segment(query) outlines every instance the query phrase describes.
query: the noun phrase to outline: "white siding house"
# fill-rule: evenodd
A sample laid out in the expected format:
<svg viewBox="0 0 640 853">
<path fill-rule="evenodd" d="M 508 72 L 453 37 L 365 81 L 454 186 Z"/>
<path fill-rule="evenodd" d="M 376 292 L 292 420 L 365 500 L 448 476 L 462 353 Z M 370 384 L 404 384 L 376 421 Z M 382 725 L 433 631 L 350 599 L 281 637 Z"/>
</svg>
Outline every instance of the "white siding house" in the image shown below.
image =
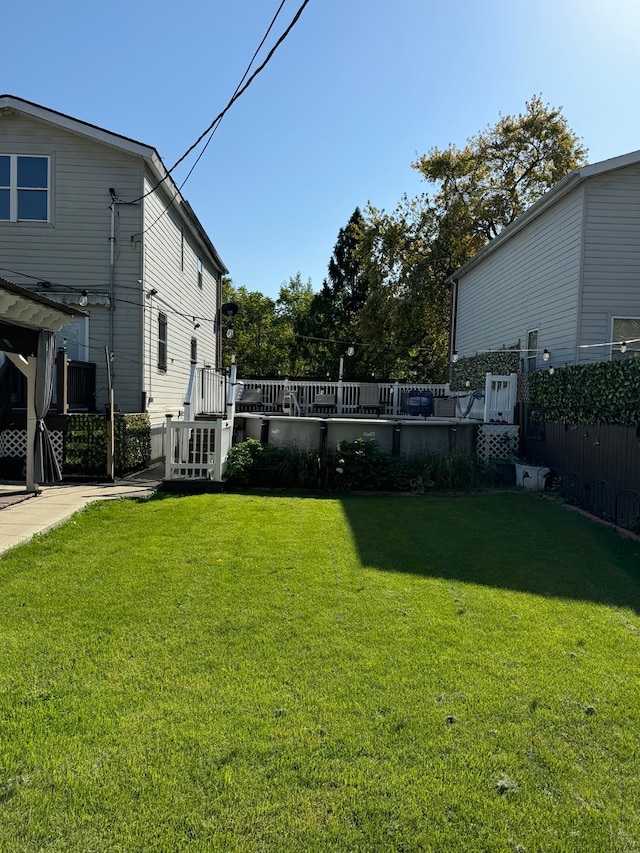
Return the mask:
<svg viewBox="0 0 640 853">
<path fill-rule="evenodd" d="M 216 320 L 220 302 L 221 278 L 227 271 L 209 237 L 172 180 L 154 148 L 11 95 L 1 95 L 0 100 L 0 276 L 66 304 L 84 304 L 89 316 L 62 329 L 70 357 L 97 364 L 97 407 L 101 411 L 106 403 L 107 361 L 105 350 L 113 354 L 111 366 L 116 408 L 123 412 L 148 411 L 153 425 L 160 425 L 168 413 L 177 414 L 183 406 L 191 364 L 218 366 L 220 354 Z"/>
<path fill-rule="evenodd" d="M 504 348 L 519 348 L 524 369 L 569 365 L 640 355 L 640 308 L 640 151 L 574 170 L 449 278 L 452 290 L 451 352 L 463 357 Z"/>
</svg>

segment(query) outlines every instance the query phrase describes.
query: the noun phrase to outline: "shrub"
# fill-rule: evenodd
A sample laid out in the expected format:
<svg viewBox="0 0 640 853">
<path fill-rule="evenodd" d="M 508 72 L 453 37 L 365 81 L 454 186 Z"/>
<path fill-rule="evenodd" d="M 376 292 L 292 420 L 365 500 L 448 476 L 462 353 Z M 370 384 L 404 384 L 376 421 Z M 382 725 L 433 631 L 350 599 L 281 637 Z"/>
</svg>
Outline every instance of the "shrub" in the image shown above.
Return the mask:
<svg viewBox="0 0 640 853">
<path fill-rule="evenodd" d="M 496 484 L 496 479 L 490 468 L 472 455 L 444 453 L 425 453 L 406 458 L 392 456 L 382 451 L 376 442 L 359 439 L 353 442 L 342 441 L 322 455 L 316 452 L 298 448 L 289 449 L 266 446 L 253 438 L 232 447 L 228 458 L 227 483 L 231 486 L 262 486 L 274 488 L 299 488 L 329 491 L 412 491 L 418 494 L 450 490 L 463 491 Z"/>
</svg>

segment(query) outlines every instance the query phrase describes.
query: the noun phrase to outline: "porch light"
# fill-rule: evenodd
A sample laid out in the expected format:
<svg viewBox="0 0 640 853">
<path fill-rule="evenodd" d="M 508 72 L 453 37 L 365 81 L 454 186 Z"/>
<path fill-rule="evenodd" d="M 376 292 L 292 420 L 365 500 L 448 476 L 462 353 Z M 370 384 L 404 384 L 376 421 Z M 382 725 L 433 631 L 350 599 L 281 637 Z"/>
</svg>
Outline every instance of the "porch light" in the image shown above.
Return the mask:
<svg viewBox="0 0 640 853">
<path fill-rule="evenodd" d="M 544 348 L 543 353 L 543 359 L 545 362 L 549 361 L 550 357 L 550 354 L 548 349 L 546 348 Z"/>
<path fill-rule="evenodd" d="M 354 347 L 350 345 L 347 349 L 346 352 L 347 356 L 351 357 L 352 356 L 353 356 L 355 352 L 355 348 Z"/>
<path fill-rule="evenodd" d="M 454 364 L 458 362 L 458 354 L 457 350 L 454 349 L 452 355 L 452 363 L 454 363 Z"/>
<path fill-rule="evenodd" d="M 555 371 L 555 367 L 554 369 L 553 365 L 550 365 L 548 371 L 550 375 L 553 375 Z"/>
<path fill-rule="evenodd" d="M 88 303 L 88 291 L 84 288 L 81 292 L 78 302 L 81 307 L 85 307 Z"/>
<path fill-rule="evenodd" d="M 627 350 L 627 345 L 626 340 L 624 343 L 623 341 L 620 347 L 620 351 L 621 353 L 625 353 Z"/>
</svg>

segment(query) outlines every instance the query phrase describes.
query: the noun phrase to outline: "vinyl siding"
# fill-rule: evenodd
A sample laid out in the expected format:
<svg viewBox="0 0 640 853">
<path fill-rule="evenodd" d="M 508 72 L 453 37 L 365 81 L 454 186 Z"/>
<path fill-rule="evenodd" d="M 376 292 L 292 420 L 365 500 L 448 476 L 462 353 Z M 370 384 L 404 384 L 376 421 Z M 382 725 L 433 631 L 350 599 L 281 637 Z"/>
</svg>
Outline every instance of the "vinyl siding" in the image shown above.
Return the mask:
<svg viewBox="0 0 640 853">
<path fill-rule="evenodd" d="M 165 413 L 177 414 L 184 406 L 191 364 L 191 337 L 197 338 L 198 364 L 216 364 L 215 318 L 217 309 L 217 284 L 220 271 L 197 229 L 178 210 L 164 185 L 156 189 L 156 179 L 141 156 L 56 125 L 12 110 L 0 112 L 0 153 L 43 155 L 51 157 L 50 198 L 50 223 L 0 222 L 0 274 L 17 283 L 36 288 L 39 279 L 52 283 L 49 295 L 75 301 L 83 288 L 89 290 L 89 360 L 97 363 L 97 406 L 102 410 L 106 400 L 107 378 L 105 347 L 109 345 L 111 316 L 113 320 L 113 375 L 116 407 L 124 412 L 140 411 L 143 392 L 155 399 L 148 409 L 154 423 L 163 423 Z M 168 315 L 168 363 L 166 372 L 157 370 L 157 310 Z M 113 313 L 107 308 L 110 285 L 111 187 L 119 200 L 114 214 L 114 292 Z M 203 261 L 203 288 L 198 287 L 197 258 Z M 152 301 L 145 296 L 152 287 L 159 293 Z M 184 262 L 182 266 L 181 234 L 184 238 Z M 201 327 L 194 331 L 194 316 Z"/>
<path fill-rule="evenodd" d="M 216 364 L 216 346 L 214 326 L 217 308 L 217 272 L 207 250 L 198 240 L 198 235 L 190 230 L 170 204 L 169 196 L 164 189 L 159 189 L 144 200 L 144 292 L 155 289 L 159 292 L 152 300 L 145 299 L 144 347 L 145 357 L 144 383 L 147 394 L 154 400 L 149 405 L 149 412 L 154 422 L 160 422 L 167 413 L 177 414 L 183 407 L 188 387 L 191 362 L 191 338 L 197 339 L 197 362 L 199 366 Z M 159 370 L 157 365 L 158 347 L 158 329 L 157 318 L 160 311 L 167 315 L 167 371 Z M 197 263 L 198 257 L 203 262 L 202 289 L 198 286 Z M 148 175 L 145 186 L 146 193 L 155 185 Z M 200 324 L 199 329 L 194 329 L 195 322 Z"/>
<path fill-rule="evenodd" d="M 633 166 L 593 178 L 587 184 L 582 309 L 580 331 L 580 344 L 587 345 L 612 341 L 612 317 L 640 317 L 640 167 Z M 599 346 L 580 349 L 580 362 L 601 361 L 610 357 L 610 347 Z"/>
<path fill-rule="evenodd" d="M 114 188 L 118 197 L 129 201 L 141 195 L 143 164 L 139 158 L 44 122 L 12 112 L 0 114 L 0 153 L 47 155 L 51 157 L 51 223 L 0 222 L 0 257 L 4 275 L 17 283 L 32 287 L 38 280 L 51 281 L 53 293 L 57 284 L 108 296 L 110 283 L 110 187 Z M 138 411 L 140 406 L 141 362 L 140 341 L 140 297 L 138 280 L 141 276 L 140 255 L 131 249 L 130 235 L 140 231 L 140 206 L 118 205 L 115 226 L 114 381 L 116 404 L 122 411 Z M 104 406 L 107 385 L 105 348 L 109 340 L 109 309 L 105 306 L 90 304 L 86 309 L 90 314 L 90 344 L 89 359 L 97 364 L 98 407 Z"/>
<path fill-rule="evenodd" d="M 554 364 L 558 366 L 573 361 L 579 301 L 579 288 L 584 195 L 579 189 L 562 199 L 467 273 L 459 280 L 456 348 L 461 356 L 470 356 L 482 351 L 514 346 L 527 347 L 527 330 L 539 329 L 538 345 L 540 349 L 547 347 L 554 356 Z"/>
</svg>

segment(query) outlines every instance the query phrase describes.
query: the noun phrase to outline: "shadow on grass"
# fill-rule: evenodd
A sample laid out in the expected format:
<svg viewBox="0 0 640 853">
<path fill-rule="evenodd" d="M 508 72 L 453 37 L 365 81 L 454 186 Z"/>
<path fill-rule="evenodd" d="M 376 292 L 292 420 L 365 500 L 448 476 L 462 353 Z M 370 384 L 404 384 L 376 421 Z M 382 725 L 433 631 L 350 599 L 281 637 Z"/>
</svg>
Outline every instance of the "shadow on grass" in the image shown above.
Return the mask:
<svg viewBox="0 0 640 853">
<path fill-rule="evenodd" d="M 640 614 L 640 543 L 620 536 L 614 531 L 569 511 L 553 499 L 524 492 L 498 492 L 455 496 L 439 495 L 424 497 L 400 495 L 344 495 L 294 492 L 287 490 L 240 489 L 234 492 L 255 497 L 324 501 L 340 501 L 362 564 L 383 571 L 406 573 L 490 586 L 549 597 L 589 601 L 608 605 L 629 607 Z M 150 500 L 157 501 L 189 496 L 158 491 Z"/>
<path fill-rule="evenodd" d="M 443 578 L 546 596 L 630 607 L 640 613 L 640 544 L 573 513 L 547 498 L 511 493 L 491 495 L 417 498 L 357 497 L 342 498 L 342 503 L 363 565 L 383 570 Z"/>
</svg>

